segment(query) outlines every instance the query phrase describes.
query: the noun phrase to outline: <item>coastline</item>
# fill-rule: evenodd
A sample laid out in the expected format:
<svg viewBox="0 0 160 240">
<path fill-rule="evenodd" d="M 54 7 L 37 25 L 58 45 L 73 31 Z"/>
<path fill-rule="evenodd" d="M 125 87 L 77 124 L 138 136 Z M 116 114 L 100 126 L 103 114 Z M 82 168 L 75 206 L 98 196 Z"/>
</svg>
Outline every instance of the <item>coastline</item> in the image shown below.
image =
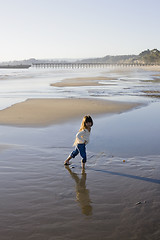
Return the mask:
<svg viewBox="0 0 160 240">
<path fill-rule="evenodd" d="M 124 112 L 142 105 L 138 103 L 128 103 L 104 100 L 90 99 L 83 99 L 77 98 L 73 99 L 73 98 L 69 99 L 65 98 L 66 99 L 29 99 L 24 102 L 18 103 L 12 106 L 0 111 L 0 125 L 27 126 L 46 126 L 67 121 L 74 118 L 76 119 L 88 114 L 92 115 L 105 114 L 111 114 Z"/>
</svg>

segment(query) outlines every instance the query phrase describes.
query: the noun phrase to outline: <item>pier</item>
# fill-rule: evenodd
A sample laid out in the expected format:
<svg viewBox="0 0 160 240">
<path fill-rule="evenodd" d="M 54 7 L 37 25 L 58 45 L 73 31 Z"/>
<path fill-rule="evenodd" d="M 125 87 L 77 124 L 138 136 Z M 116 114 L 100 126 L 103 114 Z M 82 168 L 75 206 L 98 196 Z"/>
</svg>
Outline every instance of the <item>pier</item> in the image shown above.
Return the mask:
<svg viewBox="0 0 160 240">
<path fill-rule="evenodd" d="M 132 67 L 149 66 L 157 66 L 157 64 L 151 64 L 153 63 L 148 64 L 144 64 L 136 63 L 132 64 L 132 63 L 100 63 L 82 63 L 74 62 L 76 63 L 70 62 L 63 63 L 61 62 L 54 62 L 50 63 L 34 63 L 33 62 L 32 67 L 39 68 L 58 68 L 73 69 L 78 68 L 76 69 L 83 68 L 98 68 L 115 67 Z"/>
<path fill-rule="evenodd" d="M 19 65 L 0 65 L 0 69 L 27 69 L 31 67 L 31 65 L 25 65 L 21 64 Z"/>
</svg>

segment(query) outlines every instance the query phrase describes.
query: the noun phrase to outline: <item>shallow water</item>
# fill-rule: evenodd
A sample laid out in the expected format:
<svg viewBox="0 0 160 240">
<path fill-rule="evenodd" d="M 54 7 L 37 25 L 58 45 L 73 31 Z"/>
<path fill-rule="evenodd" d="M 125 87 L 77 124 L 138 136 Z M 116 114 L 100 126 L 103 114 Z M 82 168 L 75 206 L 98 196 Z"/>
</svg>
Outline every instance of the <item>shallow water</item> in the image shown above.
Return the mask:
<svg viewBox="0 0 160 240">
<path fill-rule="evenodd" d="M 160 153 L 160 113 L 159 111 L 160 107 L 160 103 L 156 102 L 146 106 L 135 109 L 129 112 L 110 116 L 105 116 L 107 117 L 97 119 L 93 128 L 94 135 L 92 139 L 92 143 L 90 147 L 93 151 L 94 148 L 102 152 L 106 152 L 111 155 L 124 157 L 129 156 L 136 156 L 159 155 Z M 103 138 L 101 137 L 103 133 Z"/>
<path fill-rule="evenodd" d="M 109 156 L 128 157 L 139 156 L 156 155 L 160 155 L 160 124 L 160 115 L 159 111 L 160 103 L 158 102 L 154 102 L 150 104 L 124 113 L 111 115 L 104 115 L 97 117 L 93 117 L 94 121 L 94 125 L 92 129 L 90 140 L 90 144 L 87 146 L 88 150 L 96 153 L 105 152 Z M 32 128 L 4 126 L 0 126 L 1 144 L 14 144 L 21 145 L 27 147 L 42 147 L 46 146 L 48 148 L 71 148 L 73 144 L 75 136 L 79 128 L 81 121 L 81 119 L 78 120 L 70 121 L 63 124 L 58 124 L 46 127 L 36 128 Z"/>
<path fill-rule="evenodd" d="M 160 91 L 160 81 L 151 81 L 154 79 L 159 79 L 159 76 L 154 76 L 160 72 L 145 71 L 137 68 L 127 68 L 122 71 L 115 68 L 108 68 L 103 69 L 45 69 L 41 68 L 37 69 L 36 68 L 24 69 L 18 70 L 20 69 L 8 69 L 4 70 L 0 69 L 0 109 L 3 109 L 15 103 L 24 101 L 29 98 L 58 98 L 71 97 L 90 98 L 97 97 L 95 98 L 114 99 L 119 98 L 123 101 L 124 100 L 128 101 L 128 99 L 132 101 L 151 101 L 147 98 L 143 99 L 142 97 L 146 95 L 143 91 L 148 90 L 152 91 L 155 90 Z M 98 81 L 106 85 L 100 86 L 69 87 L 60 88 L 50 86 L 50 84 L 68 78 L 87 77 L 98 76 L 107 77 L 111 78 L 112 80 Z"/>
</svg>

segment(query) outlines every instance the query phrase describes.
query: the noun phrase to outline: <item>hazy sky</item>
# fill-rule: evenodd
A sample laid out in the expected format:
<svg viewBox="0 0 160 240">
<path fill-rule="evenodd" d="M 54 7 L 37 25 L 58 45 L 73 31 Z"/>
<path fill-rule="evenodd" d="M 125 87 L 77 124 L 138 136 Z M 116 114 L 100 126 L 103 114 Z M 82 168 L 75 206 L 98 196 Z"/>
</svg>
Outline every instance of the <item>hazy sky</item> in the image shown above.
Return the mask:
<svg viewBox="0 0 160 240">
<path fill-rule="evenodd" d="M 0 61 L 25 59 L 32 58 L 76 58 L 99 57 L 107 55 L 132 54 L 139 54 L 142 50 L 156 48 L 160 50 L 160 0 L 0 0 Z"/>
</svg>

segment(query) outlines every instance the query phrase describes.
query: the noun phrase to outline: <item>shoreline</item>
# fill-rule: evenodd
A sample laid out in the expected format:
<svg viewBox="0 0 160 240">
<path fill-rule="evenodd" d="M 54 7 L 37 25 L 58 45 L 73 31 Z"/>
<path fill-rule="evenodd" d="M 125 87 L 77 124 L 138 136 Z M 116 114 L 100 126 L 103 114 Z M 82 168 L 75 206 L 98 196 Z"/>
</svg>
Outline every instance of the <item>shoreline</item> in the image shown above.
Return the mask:
<svg viewBox="0 0 160 240">
<path fill-rule="evenodd" d="M 106 83 L 102 83 L 105 82 L 106 80 L 108 86 L 109 85 L 115 85 L 112 83 L 113 80 L 117 80 L 117 77 L 110 77 L 98 76 L 94 76 L 92 77 L 81 77 L 69 78 L 61 79 L 60 81 L 53 83 L 50 84 L 50 86 L 55 87 L 75 87 L 92 86 L 106 86 Z M 145 71 L 153 71 L 158 72 L 160 71 L 160 67 L 158 65 L 157 67 L 153 66 L 153 67 L 138 68 L 136 69 L 141 69 Z M 113 72 L 123 73 L 125 72 L 129 72 L 131 71 L 130 68 L 116 68 L 118 69 L 113 69 Z M 160 80 L 156 78 L 160 76 L 160 74 L 156 74 L 151 76 L 155 79 L 153 80 L 146 80 L 148 81 L 155 82 L 153 81 L 157 82 Z M 109 81 L 111 81 L 111 82 L 110 84 Z M 102 80 L 103 82 L 101 82 Z"/>
<path fill-rule="evenodd" d="M 90 86 L 101 86 L 105 85 L 105 84 L 98 82 L 101 81 L 105 81 L 116 80 L 116 78 L 112 78 L 108 77 L 96 76 L 98 77 L 87 77 L 75 78 L 71 78 L 63 79 L 59 82 L 54 83 L 50 84 L 51 86 L 56 87 L 73 87 Z M 111 84 L 112 86 L 112 83 Z"/>
<path fill-rule="evenodd" d="M 12 105 L 12 106 L 0 111 L 0 125 L 7 125 L 29 127 L 42 127 L 64 122 L 73 119 L 81 118 L 85 115 L 93 115 L 110 114 L 119 113 L 131 110 L 141 105 L 140 103 L 128 103 L 105 100 L 85 99 L 77 99 L 79 98 L 72 99 L 68 99 L 29 99 L 24 102 L 19 103 Z"/>
</svg>

